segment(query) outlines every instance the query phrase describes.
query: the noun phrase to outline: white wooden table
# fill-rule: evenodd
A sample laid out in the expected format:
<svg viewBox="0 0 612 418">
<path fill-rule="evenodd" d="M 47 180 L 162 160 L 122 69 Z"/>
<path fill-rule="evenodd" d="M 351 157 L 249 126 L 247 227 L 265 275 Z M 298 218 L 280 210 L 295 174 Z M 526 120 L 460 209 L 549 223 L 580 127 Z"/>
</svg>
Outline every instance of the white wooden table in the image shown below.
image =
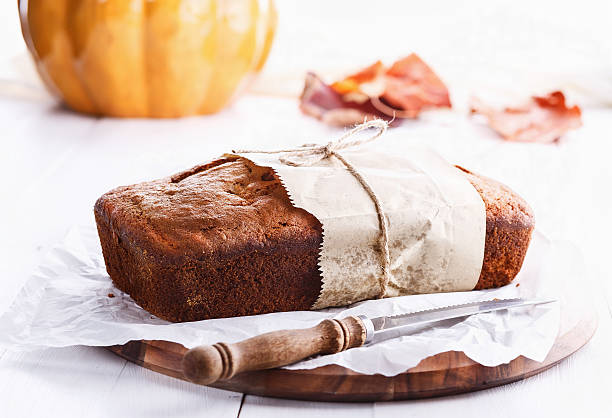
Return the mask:
<svg viewBox="0 0 612 418">
<path fill-rule="evenodd" d="M 373 11 L 371 2 L 331 5 L 321 2 L 299 2 L 305 5 L 282 4 L 279 37 L 267 69 L 253 91 L 293 95 L 304 67 L 321 68 L 331 73 L 348 62 L 367 63 L 379 57 L 393 58 L 411 50 L 421 51 L 450 84 L 458 111 L 427 116 L 424 123 L 405 125 L 394 132 L 416 142 L 428 143 L 449 159 L 507 183 L 523 195 L 535 208 L 538 225 L 552 239 L 573 241 L 584 254 L 587 275 L 576 278 L 576 286 L 588 286 L 601 323 L 597 334 L 584 349 L 555 368 L 525 381 L 472 394 L 420 401 L 366 404 L 309 403 L 248 396 L 189 384 L 140 368 L 100 348 L 80 347 L 27 352 L 0 351 L 0 417 L 190 416 L 240 417 L 483 416 L 612 416 L 609 383 L 612 367 L 608 357 L 612 347 L 612 278 L 609 271 L 611 226 L 612 146 L 612 87 L 612 56 L 607 48 L 610 5 L 602 2 L 581 2 L 581 8 L 540 4 L 537 9 L 528 2 L 496 8 L 484 2 L 456 11 L 448 1 L 409 6 L 395 1 Z M 0 5 L 0 173 L 3 183 L 0 210 L 0 314 L 9 305 L 22 284 L 50 246 L 60 241 L 71 225 L 91 222 L 93 201 L 112 187 L 168 174 L 220 154 L 230 148 L 257 145 L 298 144 L 338 133 L 300 115 L 294 99 L 250 94 L 219 115 L 175 121 L 117 120 L 82 117 L 58 107 L 41 89 L 24 54 L 12 2 Z M 532 93 L 535 82 L 538 88 L 568 86 L 584 105 L 584 127 L 568 136 L 561 146 L 520 145 L 501 142 L 488 130 L 466 119 L 460 111 L 469 92 L 486 92 L 491 86 L 510 95 Z M 571 45 L 545 41 L 564 40 L 568 33 L 579 39 Z M 422 36 L 433 27 L 439 36 Z M 497 77 L 485 77 L 493 68 L 497 70 Z M 363 28 L 378 29 L 365 35 Z M 519 56 L 525 59 L 510 66 Z"/>
</svg>

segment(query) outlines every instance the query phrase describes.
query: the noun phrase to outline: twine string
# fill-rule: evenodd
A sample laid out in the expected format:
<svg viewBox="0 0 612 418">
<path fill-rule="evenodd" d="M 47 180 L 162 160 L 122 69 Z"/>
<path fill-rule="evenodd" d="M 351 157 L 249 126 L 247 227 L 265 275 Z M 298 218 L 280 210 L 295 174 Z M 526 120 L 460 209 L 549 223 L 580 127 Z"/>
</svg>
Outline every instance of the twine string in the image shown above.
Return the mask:
<svg viewBox="0 0 612 418">
<path fill-rule="evenodd" d="M 378 220 L 380 233 L 379 238 L 379 251 L 382 274 L 379 280 L 379 291 L 378 298 L 384 297 L 390 278 L 390 257 L 387 219 L 380 201 L 378 197 L 371 187 L 357 169 L 337 151 L 349 148 L 373 141 L 381 137 L 386 131 L 388 123 L 382 120 L 375 119 L 356 126 L 336 140 L 323 145 L 319 144 L 306 144 L 297 148 L 270 151 L 264 150 L 232 150 L 236 154 L 260 153 L 265 154 L 288 154 L 279 158 L 282 163 L 291 166 L 310 166 L 326 158 L 335 157 L 344 165 L 349 173 L 356 179 L 366 192 L 374 204 Z M 374 127 L 378 131 L 372 136 L 362 138 L 354 138 L 355 134 Z"/>
</svg>

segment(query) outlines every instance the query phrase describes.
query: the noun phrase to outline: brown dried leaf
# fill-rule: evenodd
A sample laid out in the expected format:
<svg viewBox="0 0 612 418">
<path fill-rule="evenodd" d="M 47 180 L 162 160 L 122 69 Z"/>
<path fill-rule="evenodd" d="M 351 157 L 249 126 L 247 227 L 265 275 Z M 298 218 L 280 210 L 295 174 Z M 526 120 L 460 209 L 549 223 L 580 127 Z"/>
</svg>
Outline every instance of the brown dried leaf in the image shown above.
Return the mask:
<svg viewBox="0 0 612 418">
<path fill-rule="evenodd" d="M 348 126 L 361 123 L 365 120 L 369 120 L 377 118 L 389 121 L 393 118 L 378 111 L 372 104 L 370 100 L 362 102 L 347 100 L 340 94 L 330 86 L 326 84 L 314 73 L 308 73 L 306 77 L 305 86 L 300 99 L 300 108 L 303 113 L 314 117 L 328 124 L 338 126 Z"/>
<path fill-rule="evenodd" d="M 477 99 L 472 99 L 471 112 L 484 115 L 492 128 L 496 131 L 505 139 L 510 141 L 550 143 L 556 141 L 569 130 L 578 128 L 582 125 L 580 108 L 576 105 L 570 108 L 566 106 L 565 97 L 561 91 L 556 91 L 542 97 L 534 96 L 529 102 L 519 107 L 508 107 L 504 109 L 496 109 L 486 105 Z"/>
<path fill-rule="evenodd" d="M 405 117 L 416 117 L 424 108 L 439 107 L 451 107 L 448 90 L 442 81 L 420 57 L 413 53 L 407 57 L 396 62 L 386 71 L 386 89 L 381 97 L 388 105 L 404 110 Z"/>
<path fill-rule="evenodd" d="M 307 75 L 304 91 L 301 97 L 301 109 L 307 114 L 334 125 L 344 126 L 363 122 L 364 118 L 378 117 L 387 120 L 394 120 L 396 125 L 401 118 L 416 118 L 423 109 L 434 107 L 451 107 L 447 88 L 432 70 L 415 53 L 411 55 L 394 63 L 391 67 L 387 69 L 380 60 L 360 71 L 330 85 L 324 84 L 313 72 Z"/>
<path fill-rule="evenodd" d="M 370 83 L 384 74 L 385 68 L 381 61 L 377 61 L 377 62 L 354 74 L 349 76 L 342 80 L 332 83 L 331 87 L 337 92 L 342 95 L 361 91 L 361 84 Z"/>
</svg>

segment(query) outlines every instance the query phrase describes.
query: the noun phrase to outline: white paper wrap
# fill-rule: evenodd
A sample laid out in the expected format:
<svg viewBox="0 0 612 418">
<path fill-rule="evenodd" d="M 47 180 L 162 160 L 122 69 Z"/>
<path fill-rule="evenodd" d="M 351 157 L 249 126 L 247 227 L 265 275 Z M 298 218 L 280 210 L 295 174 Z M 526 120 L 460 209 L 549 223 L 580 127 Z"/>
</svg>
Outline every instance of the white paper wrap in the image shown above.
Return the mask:
<svg viewBox="0 0 612 418">
<path fill-rule="evenodd" d="M 381 204 L 388 221 L 391 276 L 384 297 L 415 294 L 472 290 L 478 282 L 484 254 L 486 218 L 485 206 L 480 196 L 462 173 L 433 152 L 425 148 L 409 147 L 396 154 L 382 153 L 372 146 L 341 150 L 342 156 L 352 164 L 371 187 Z M 375 298 L 380 292 L 379 278 L 382 274 L 379 245 L 380 227 L 374 204 L 364 188 L 337 158 L 332 156 L 309 166 L 289 166 L 279 161 L 279 154 L 247 154 L 242 156 L 260 166 L 272 167 L 281 179 L 294 205 L 311 213 L 322 223 L 324 236 L 319 261 L 323 284 L 321 293 L 313 308 L 317 309 L 334 306 L 343 306 L 359 301 Z"/>
<path fill-rule="evenodd" d="M 527 297 L 538 296 L 555 297 L 563 282 L 569 283 L 584 274 L 580 262 L 573 257 L 574 251 L 566 251 L 536 233 L 519 277 L 510 285 L 495 290 L 417 295 L 362 302 L 347 308 L 336 308 L 317 311 L 292 312 L 174 324 L 155 318 L 137 305 L 129 297 L 114 287 L 106 272 L 95 225 L 72 228 L 62 244 L 51 250 L 37 272 L 29 279 L 12 305 L 0 318 L 0 346 L 12 349 L 29 349 L 78 345 L 107 346 L 142 339 L 159 339 L 177 342 L 189 347 L 221 341 L 232 342 L 273 330 L 311 327 L 323 319 L 358 314 L 375 316 L 399 314 L 412 311 L 493 298 Z M 539 362 L 543 360 L 553 344 L 559 328 L 559 307 L 557 303 L 530 308 L 483 314 L 371 346 L 349 350 L 338 354 L 319 357 L 289 366 L 293 368 L 311 368 L 329 364 L 338 364 L 362 373 L 394 375 L 418 364 L 423 358 L 449 350 L 463 351 L 472 359 L 489 367 L 508 362 L 521 354 Z"/>
</svg>

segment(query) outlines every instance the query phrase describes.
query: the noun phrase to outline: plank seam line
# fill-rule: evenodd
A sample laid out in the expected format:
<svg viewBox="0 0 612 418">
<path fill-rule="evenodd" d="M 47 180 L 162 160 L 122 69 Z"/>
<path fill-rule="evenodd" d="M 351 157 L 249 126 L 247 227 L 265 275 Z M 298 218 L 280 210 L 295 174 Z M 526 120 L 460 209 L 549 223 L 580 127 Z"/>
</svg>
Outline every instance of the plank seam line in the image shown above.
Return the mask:
<svg viewBox="0 0 612 418">
<path fill-rule="evenodd" d="M 242 394 L 241 402 L 239 408 L 237 416 L 237 418 L 240 418 L 241 412 L 247 395 L 246 394 Z"/>
</svg>

